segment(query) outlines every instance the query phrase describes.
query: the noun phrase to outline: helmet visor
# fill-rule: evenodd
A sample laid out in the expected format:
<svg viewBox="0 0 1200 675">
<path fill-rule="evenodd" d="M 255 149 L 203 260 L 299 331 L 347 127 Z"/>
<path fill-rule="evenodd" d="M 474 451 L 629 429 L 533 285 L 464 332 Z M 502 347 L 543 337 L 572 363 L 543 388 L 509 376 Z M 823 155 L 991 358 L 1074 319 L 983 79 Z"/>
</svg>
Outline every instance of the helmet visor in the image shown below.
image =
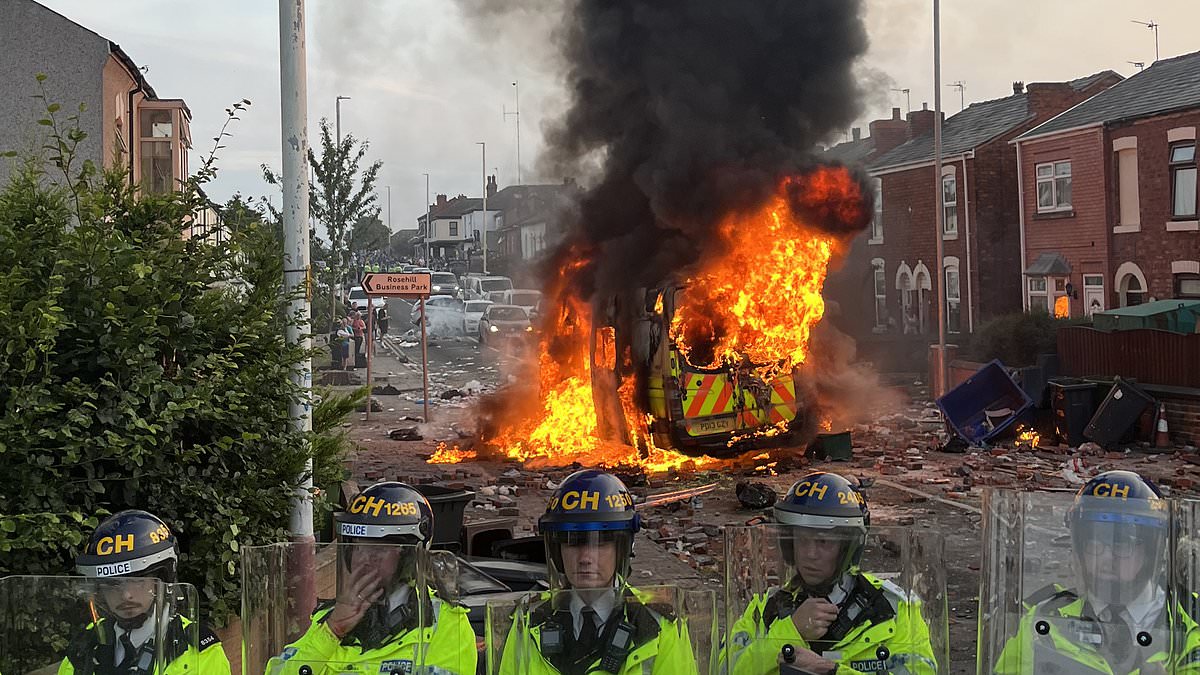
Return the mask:
<svg viewBox="0 0 1200 675">
<path fill-rule="evenodd" d="M 861 530 L 846 528 L 783 527 L 779 529 L 780 549 L 786 565 L 794 570 L 797 579 L 804 587 L 817 588 L 827 587 L 847 572 L 856 553 L 861 550 L 864 534 Z"/>
<path fill-rule="evenodd" d="M 558 572 L 571 588 L 611 588 L 619 574 L 625 573 L 630 554 L 631 536 L 627 531 L 578 531 L 550 532 L 545 535 L 551 558 Z"/>
</svg>

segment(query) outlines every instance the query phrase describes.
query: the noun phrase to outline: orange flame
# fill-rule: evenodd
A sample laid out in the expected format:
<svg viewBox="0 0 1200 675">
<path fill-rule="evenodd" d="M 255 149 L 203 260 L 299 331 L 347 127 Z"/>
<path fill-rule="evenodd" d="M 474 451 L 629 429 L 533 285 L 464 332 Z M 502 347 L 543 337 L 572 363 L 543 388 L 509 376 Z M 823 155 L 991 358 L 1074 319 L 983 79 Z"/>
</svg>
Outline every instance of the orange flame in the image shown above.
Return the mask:
<svg viewBox="0 0 1200 675">
<path fill-rule="evenodd" d="M 758 212 L 729 215 L 718 228 L 724 246 L 722 255 L 709 258 L 687 281 L 687 289 L 672 320 L 671 335 L 688 361 L 698 368 L 713 368 L 750 362 L 765 380 L 806 361 L 812 328 L 824 316 L 825 306 L 821 293 L 836 240 L 833 236 L 816 232 L 800 220 L 789 204 L 788 191 L 797 187 L 793 179 L 787 179 L 772 202 Z M 824 169 L 807 178 L 806 189 L 837 194 L 850 189 L 853 179 L 844 169 Z"/>
<path fill-rule="evenodd" d="M 807 175 L 782 179 L 774 197 L 757 209 L 727 215 L 716 227 L 716 241 L 704 242 L 712 252 L 690 270 L 662 270 L 663 279 L 680 287 L 668 335 L 693 367 L 749 370 L 765 382 L 790 373 L 808 358 L 811 332 L 826 311 L 821 291 L 839 236 L 816 229 L 818 224 L 840 223 L 847 236 L 863 217 L 862 193 L 856 181 L 845 168 L 821 168 Z M 620 353 L 613 328 L 601 328 L 592 334 L 592 305 L 578 294 L 589 271 L 591 251 L 571 249 L 545 293 L 556 311 L 544 317 L 538 359 L 538 400 L 523 411 L 510 404 L 498 428 L 481 433 L 481 441 L 502 457 L 519 460 L 532 468 L 572 464 L 610 466 L 634 463 L 649 472 L 718 467 L 727 463 L 705 457 L 695 458 L 655 445 L 654 419 L 638 402 L 639 383 L 628 353 Z M 764 424 L 748 435 L 770 438 L 787 430 L 785 423 Z M 774 462 L 760 464 L 759 471 L 773 471 Z M 656 300 L 656 312 L 664 312 L 662 294 Z"/>
<path fill-rule="evenodd" d="M 1032 448 L 1037 448 L 1040 443 L 1040 434 L 1031 428 L 1023 430 L 1018 429 L 1018 444 L 1022 444 L 1027 445 Z"/>
<path fill-rule="evenodd" d="M 469 450 L 464 450 L 457 447 L 452 447 L 441 441 L 437 446 L 435 452 L 427 461 L 428 464 L 453 464 L 476 459 L 477 455 L 475 451 Z"/>
</svg>

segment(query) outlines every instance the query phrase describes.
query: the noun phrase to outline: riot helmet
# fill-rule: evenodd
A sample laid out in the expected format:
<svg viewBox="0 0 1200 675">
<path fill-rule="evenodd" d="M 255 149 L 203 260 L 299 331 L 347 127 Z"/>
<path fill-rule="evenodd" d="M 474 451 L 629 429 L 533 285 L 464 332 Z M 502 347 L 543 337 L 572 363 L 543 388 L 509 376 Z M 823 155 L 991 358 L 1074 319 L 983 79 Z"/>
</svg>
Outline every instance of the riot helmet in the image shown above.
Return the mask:
<svg viewBox="0 0 1200 675">
<path fill-rule="evenodd" d="M 348 571 L 369 558 L 385 577 L 382 581 L 414 579 L 416 572 L 416 549 L 429 549 L 432 540 L 433 524 L 433 512 L 428 500 L 418 490 L 402 482 L 388 481 L 374 484 L 365 489 L 351 501 L 346 510 L 335 514 L 338 538 L 341 543 L 354 545 L 339 548 L 345 558 L 343 568 Z"/>
<path fill-rule="evenodd" d="M 159 518 L 143 510 L 126 510 L 106 518 L 94 531 L 81 554 L 76 557 L 76 569 L 83 576 L 99 580 L 98 591 L 102 609 L 120 625 L 127 628 L 142 625 L 155 606 L 158 582 L 175 583 L 179 556 L 178 543 L 170 528 Z"/>
<path fill-rule="evenodd" d="M 603 471 L 589 469 L 570 474 L 557 488 L 538 524 L 544 541 L 553 584 L 558 588 L 601 588 L 615 586 L 630 575 L 634 536 L 640 528 L 641 522 L 628 489 L 619 478 Z"/>
<path fill-rule="evenodd" d="M 1128 471 L 1108 471 L 1093 478 L 1080 489 L 1066 515 L 1066 524 L 1071 534 L 1072 544 L 1085 590 L 1090 599 L 1108 604 L 1124 605 L 1136 598 L 1165 570 L 1163 564 L 1170 535 L 1170 519 L 1167 502 L 1154 484 L 1136 473 Z"/>
<path fill-rule="evenodd" d="M 814 471 L 792 485 L 785 497 L 774 506 L 775 519 L 781 525 L 780 548 L 784 561 L 793 573 L 789 583 L 810 594 L 826 595 L 845 574 L 858 566 L 862 557 L 869 525 L 869 512 L 864 495 L 841 475 Z"/>
</svg>

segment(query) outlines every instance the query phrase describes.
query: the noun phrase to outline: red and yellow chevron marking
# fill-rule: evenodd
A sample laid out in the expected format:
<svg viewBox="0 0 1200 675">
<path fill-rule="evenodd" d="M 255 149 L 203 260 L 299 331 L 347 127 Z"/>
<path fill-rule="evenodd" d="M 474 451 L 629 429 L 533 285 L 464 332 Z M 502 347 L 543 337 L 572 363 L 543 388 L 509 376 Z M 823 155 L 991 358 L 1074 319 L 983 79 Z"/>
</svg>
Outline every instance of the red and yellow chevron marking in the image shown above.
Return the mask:
<svg viewBox="0 0 1200 675">
<path fill-rule="evenodd" d="M 732 404 L 733 386 L 725 374 L 708 374 L 686 373 L 684 377 L 684 409 L 686 418 L 702 417 L 733 412 Z"/>
</svg>

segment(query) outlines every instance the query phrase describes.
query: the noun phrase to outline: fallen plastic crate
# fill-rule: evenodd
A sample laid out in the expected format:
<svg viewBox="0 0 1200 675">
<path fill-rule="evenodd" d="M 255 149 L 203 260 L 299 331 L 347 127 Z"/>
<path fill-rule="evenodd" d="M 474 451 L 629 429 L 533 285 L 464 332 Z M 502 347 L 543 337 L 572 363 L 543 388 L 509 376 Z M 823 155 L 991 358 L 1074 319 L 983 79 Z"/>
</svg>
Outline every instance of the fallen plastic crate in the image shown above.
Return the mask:
<svg viewBox="0 0 1200 675">
<path fill-rule="evenodd" d="M 956 434 L 973 445 L 986 443 L 1004 434 L 1024 415 L 1033 407 L 1033 401 L 1028 395 L 1009 375 L 1004 365 L 998 360 L 993 360 L 961 384 L 937 400 L 937 404 L 947 422 Z"/>
</svg>

